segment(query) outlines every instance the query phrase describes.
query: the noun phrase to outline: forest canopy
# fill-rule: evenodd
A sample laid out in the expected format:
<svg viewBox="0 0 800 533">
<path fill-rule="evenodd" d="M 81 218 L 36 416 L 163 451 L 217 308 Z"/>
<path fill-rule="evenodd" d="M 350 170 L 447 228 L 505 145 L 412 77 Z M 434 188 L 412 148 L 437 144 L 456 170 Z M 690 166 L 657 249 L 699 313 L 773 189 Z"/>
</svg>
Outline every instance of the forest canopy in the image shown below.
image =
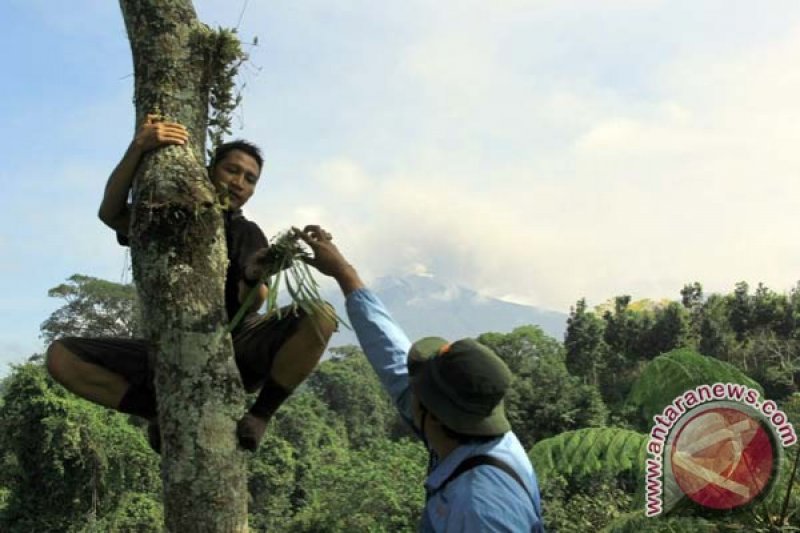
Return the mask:
<svg viewBox="0 0 800 533">
<path fill-rule="evenodd" d="M 643 448 L 652 415 L 672 399 L 674 391 L 652 383 L 672 380 L 677 390 L 714 379 L 732 380 L 758 387 L 796 422 L 800 419 L 800 291 L 778 294 L 759 284 L 754 292 L 742 281 L 728 294 L 704 294 L 700 283 L 686 284 L 677 301 L 637 302 L 620 295 L 601 307 L 591 309 L 583 298 L 571 309 L 564 341 L 549 337 L 533 324 L 505 332 L 486 332 L 477 338 L 504 359 L 515 375 L 506 403 L 510 423 L 529 453 L 539 478 L 548 531 L 708 530 L 721 522 L 744 531 L 768 531 L 800 521 L 800 480 L 788 483 L 797 445 L 788 449 L 780 466 L 781 477 L 769 497 L 744 511 L 710 517 L 695 508 L 683 507 L 659 519 L 644 519 L 642 493 Z M 415 531 L 424 502 L 425 450 L 398 416 L 358 346 L 332 348 L 330 355 L 272 421 L 263 444 L 248 461 L 249 521 L 253 531 Z M 88 403 L 68 393 L 48 376 L 39 355 L 13 368 L 0 390 L 0 530 L 12 532 L 47 531 L 157 531 L 163 521 L 158 456 L 149 448 L 141 421 Z M 64 304 L 42 323 L 42 337 L 48 341 L 67 335 L 135 336 L 137 308 L 133 287 L 77 274 L 48 292 Z M 665 357 L 681 357 L 694 379 L 669 377 L 659 365 Z"/>
</svg>

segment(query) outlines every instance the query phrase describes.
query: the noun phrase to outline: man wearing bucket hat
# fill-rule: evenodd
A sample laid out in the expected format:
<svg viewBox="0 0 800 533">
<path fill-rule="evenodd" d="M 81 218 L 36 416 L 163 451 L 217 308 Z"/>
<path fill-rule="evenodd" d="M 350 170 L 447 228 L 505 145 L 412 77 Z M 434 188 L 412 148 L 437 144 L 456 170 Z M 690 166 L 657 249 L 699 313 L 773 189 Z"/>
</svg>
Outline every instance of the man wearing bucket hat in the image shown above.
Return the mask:
<svg viewBox="0 0 800 533">
<path fill-rule="evenodd" d="M 331 241 L 331 235 L 319 226 L 308 226 L 302 231 L 295 229 L 296 234 L 308 244 L 314 255 L 307 262 L 337 281 L 345 297 L 348 316 L 366 356 L 403 417 L 409 422 L 428 448 L 430 455 L 429 473 L 425 482 L 426 500 L 420 531 L 473 532 L 502 531 L 513 532 L 543 532 L 540 497 L 535 473 L 525 451 L 511 429 L 503 408 L 503 399 L 512 379 L 511 373 L 503 361 L 487 347 L 471 339 L 463 339 L 451 343 L 439 337 L 427 337 L 412 344 L 377 297 L 364 284 L 357 273 Z"/>
</svg>

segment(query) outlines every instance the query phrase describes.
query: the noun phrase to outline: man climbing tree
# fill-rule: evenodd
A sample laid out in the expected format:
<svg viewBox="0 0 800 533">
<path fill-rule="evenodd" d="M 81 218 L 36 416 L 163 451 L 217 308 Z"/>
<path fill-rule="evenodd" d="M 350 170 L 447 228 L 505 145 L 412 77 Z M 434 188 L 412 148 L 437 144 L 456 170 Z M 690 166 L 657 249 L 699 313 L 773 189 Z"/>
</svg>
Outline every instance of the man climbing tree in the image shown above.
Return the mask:
<svg viewBox="0 0 800 533">
<path fill-rule="evenodd" d="M 131 246 L 135 280 L 143 311 L 144 340 L 66 338 L 54 342 L 48 350 L 48 370 L 72 392 L 103 405 L 149 418 L 151 445 L 163 451 L 162 467 L 166 527 L 171 531 L 247 531 L 247 495 L 245 461 L 235 442 L 250 450 L 256 449 L 271 414 L 315 367 L 336 324 L 331 319 L 302 313 L 265 318 L 255 313 L 266 296 L 265 278 L 267 241 L 258 226 L 243 217 L 240 210 L 254 192 L 262 170 L 262 155 L 254 145 L 241 141 L 219 145 L 207 171 L 202 163 L 210 102 L 215 112 L 211 122 L 224 126 L 233 106 L 232 79 L 242 55 L 235 35 L 227 31 L 214 32 L 198 21 L 190 0 L 120 0 L 134 59 L 137 135 L 108 180 L 99 214 L 103 221 L 117 232 L 120 242 Z M 230 336 L 227 321 L 235 315 L 253 286 L 257 296 Z M 245 415 L 242 382 L 248 391 L 261 390 L 254 404 Z M 126 203 L 130 191 L 134 202 Z"/>
</svg>

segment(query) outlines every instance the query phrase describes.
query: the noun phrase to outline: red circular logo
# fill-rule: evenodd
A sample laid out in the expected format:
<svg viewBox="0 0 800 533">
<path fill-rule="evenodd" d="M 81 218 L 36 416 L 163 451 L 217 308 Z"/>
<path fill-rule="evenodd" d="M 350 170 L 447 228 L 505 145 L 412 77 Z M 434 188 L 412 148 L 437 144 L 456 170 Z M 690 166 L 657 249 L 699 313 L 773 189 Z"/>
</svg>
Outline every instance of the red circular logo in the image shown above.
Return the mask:
<svg viewBox="0 0 800 533">
<path fill-rule="evenodd" d="M 691 499 L 702 506 L 715 509 L 730 509 L 742 506 L 754 500 L 768 486 L 776 459 L 776 450 L 768 432 L 762 423 L 739 409 L 728 407 L 719 407 L 705 410 L 688 420 L 675 437 L 670 456 L 673 474 L 680 489 Z"/>
</svg>

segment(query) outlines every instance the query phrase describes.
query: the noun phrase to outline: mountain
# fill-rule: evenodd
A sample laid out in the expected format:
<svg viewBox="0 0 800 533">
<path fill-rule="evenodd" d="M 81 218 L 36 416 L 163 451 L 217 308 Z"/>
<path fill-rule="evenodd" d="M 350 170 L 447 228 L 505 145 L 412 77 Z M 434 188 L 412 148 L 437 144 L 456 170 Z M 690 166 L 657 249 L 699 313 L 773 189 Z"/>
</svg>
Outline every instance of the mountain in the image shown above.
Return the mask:
<svg viewBox="0 0 800 533">
<path fill-rule="evenodd" d="M 369 285 L 381 300 L 412 341 L 425 336 L 440 336 L 450 340 L 466 337 L 474 337 L 487 332 L 509 332 L 518 326 L 534 324 L 541 327 L 544 332 L 562 342 L 566 326 L 567 314 L 509 302 L 481 295 L 475 291 L 459 285 L 445 283 L 430 275 L 409 275 L 401 277 L 381 277 Z M 341 325 L 329 344 L 332 347 L 350 344 L 358 344 L 354 332 Z M 346 319 L 346 313 L 340 293 L 323 294 L 328 301 L 334 303 L 337 313 Z"/>
</svg>

